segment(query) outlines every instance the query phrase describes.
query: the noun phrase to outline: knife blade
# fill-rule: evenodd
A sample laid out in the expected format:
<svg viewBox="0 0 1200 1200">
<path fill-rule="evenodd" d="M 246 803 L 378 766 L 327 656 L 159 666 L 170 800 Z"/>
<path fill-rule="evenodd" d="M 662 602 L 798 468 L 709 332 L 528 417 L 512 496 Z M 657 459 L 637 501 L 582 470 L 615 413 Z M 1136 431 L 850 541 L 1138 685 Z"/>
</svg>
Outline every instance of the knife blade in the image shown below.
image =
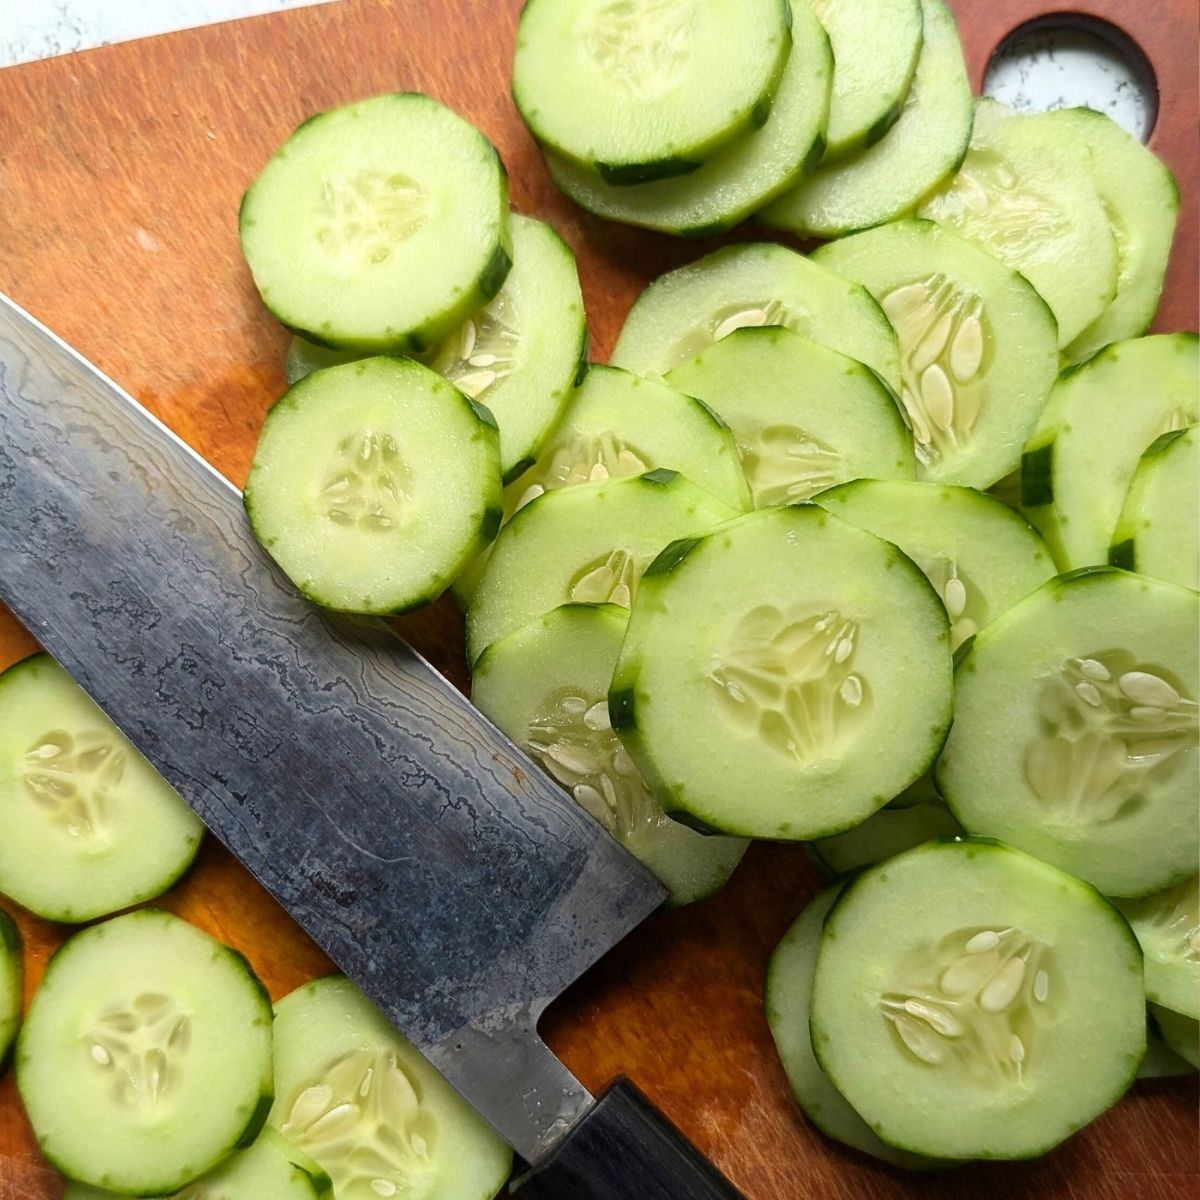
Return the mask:
<svg viewBox="0 0 1200 1200">
<path fill-rule="evenodd" d="M 332 959 L 525 1160 L 537 1164 L 593 1108 L 593 1098 L 542 1042 L 535 1026 L 548 1003 L 662 902 L 663 887 L 383 622 L 320 612 L 300 598 L 254 541 L 236 489 L 146 410 L 11 300 L 0 297 L 0 597 Z M 639 1099 L 627 1090 L 600 1105 L 645 1134 Z M 591 1156 L 598 1128 L 563 1160 Z"/>
</svg>

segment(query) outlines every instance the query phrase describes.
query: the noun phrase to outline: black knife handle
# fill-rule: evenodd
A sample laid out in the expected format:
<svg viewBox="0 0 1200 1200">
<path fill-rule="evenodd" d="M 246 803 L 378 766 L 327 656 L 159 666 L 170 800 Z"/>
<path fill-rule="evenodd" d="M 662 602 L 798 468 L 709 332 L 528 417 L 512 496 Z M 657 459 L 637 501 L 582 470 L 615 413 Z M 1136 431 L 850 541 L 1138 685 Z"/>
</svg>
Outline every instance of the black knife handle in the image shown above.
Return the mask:
<svg viewBox="0 0 1200 1200">
<path fill-rule="evenodd" d="M 744 1200 L 743 1196 L 687 1140 L 631 1082 L 619 1079 L 544 1160 L 516 1181 L 511 1190 L 518 1200 Z"/>
</svg>

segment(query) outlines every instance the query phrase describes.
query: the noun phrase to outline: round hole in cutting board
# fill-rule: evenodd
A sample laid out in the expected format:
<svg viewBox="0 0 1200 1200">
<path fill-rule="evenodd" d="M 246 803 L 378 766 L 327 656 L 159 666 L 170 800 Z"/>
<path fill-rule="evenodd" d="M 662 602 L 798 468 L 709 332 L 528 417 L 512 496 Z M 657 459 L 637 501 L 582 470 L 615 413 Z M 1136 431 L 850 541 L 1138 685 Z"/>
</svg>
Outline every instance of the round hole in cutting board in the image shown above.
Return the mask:
<svg viewBox="0 0 1200 1200">
<path fill-rule="evenodd" d="M 1158 92 L 1154 69 L 1136 42 L 1120 28 L 1100 19 L 1073 12 L 1046 15 L 1017 28 L 1000 43 L 988 62 L 984 83 L 984 94 L 1022 112 L 1035 112 L 1082 105 L 1104 113 L 1145 143 L 1150 137 L 1158 114 Z"/>
</svg>

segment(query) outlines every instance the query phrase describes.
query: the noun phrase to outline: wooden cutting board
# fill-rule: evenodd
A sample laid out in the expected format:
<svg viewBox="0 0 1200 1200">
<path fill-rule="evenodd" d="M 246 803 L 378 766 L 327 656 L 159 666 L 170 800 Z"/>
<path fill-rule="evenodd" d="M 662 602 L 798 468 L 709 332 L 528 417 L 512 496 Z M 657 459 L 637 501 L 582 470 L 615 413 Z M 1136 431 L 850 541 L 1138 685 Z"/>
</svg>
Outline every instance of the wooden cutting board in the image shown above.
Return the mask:
<svg viewBox="0 0 1200 1200">
<path fill-rule="evenodd" d="M 632 299 L 653 276 L 713 248 L 607 225 L 578 211 L 556 193 L 507 96 L 517 0 L 345 0 L 339 3 L 113 47 L 0 72 L 0 288 L 38 316 L 161 417 L 232 481 L 243 482 L 264 412 L 281 391 L 285 334 L 262 311 L 240 257 L 235 223 L 240 195 L 269 155 L 301 119 L 330 106 L 388 90 L 427 90 L 475 122 L 497 144 L 510 171 L 514 207 L 551 221 L 577 252 L 597 360 L 605 360 Z M 761 1013 L 760 996 L 766 955 L 818 884 L 800 847 L 759 845 L 723 893 L 688 910 L 656 916 L 583 979 L 548 1015 L 543 1032 L 588 1087 L 599 1089 L 620 1072 L 629 1073 L 753 1200 L 928 1197 L 1085 1197 L 1089 1200 L 1178 1200 L 1198 1194 L 1194 1082 L 1139 1085 L 1121 1105 L 1053 1154 L 1031 1164 L 973 1166 L 931 1178 L 910 1178 L 826 1142 L 794 1110 Z M 1175 168 L 1183 188 L 1183 218 L 1159 329 L 1196 327 L 1196 23 L 1191 0 L 1091 0 L 1075 7 L 1107 12 L 1137 35 L 1158 72 L 1163 109 L 1153 145 Z M 161 902 L 245 953 L 276 997 L 330 968 L 328 962 L 266 894 L 211 838 L 195 870 Z M 0 1083 L 0 1200 L 51 1200 L 62 1185 L 38 1157 L 9 1073 Z M 1051 5 L 1045 0 L 955 0 L 975 84 L 1001 35 Z M 405 635 L 459 685 L 465 685 L 460 619 L 449 601 L 401 622 Z M 29 995 L 66 931 L 16 911 L 26 941 Z M 0 668 L 34 650 L 34 642 L 0 609 Z"/>
</svg>

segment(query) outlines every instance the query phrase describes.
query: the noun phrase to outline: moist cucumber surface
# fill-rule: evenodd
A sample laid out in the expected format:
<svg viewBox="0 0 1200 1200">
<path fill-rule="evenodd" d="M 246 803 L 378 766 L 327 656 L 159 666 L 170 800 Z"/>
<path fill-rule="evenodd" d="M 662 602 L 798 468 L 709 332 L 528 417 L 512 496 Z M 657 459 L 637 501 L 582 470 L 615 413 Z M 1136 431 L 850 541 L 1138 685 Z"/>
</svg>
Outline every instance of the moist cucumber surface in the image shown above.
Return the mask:
<svg viewBox="0 0 1200 1200">
<path fill-rule="evenodd" d="M 770 243 L 749 243 L 724 248 L 659 277 L 642 292 L 628 314 L 612 356 L 612 364 L 645 375 L 661 375 L 739 328 L 780 324 L 871 367 L 897 392 L 901 382 L 895 332 L 868 290 L 786 247 Z"/>
<path fill-rule="evenodd" d="M 381 96 L 321 113 L 299 126 L 262 171 L 243 199 L 239 223 L 242 248 L 263 301 L 280 321 L 313 342 L 368 351 L 420 352 L 433 347 L 499 291 L 511 264 L 507 176 L 493 146 L 469 123 L 426 95 L 402 93 Z"/>
<path fill-rule="evenodd" d="M 637 476 L 551 490 L 523 507 L 499 533 L 483 576 L 473 594 L 466 627 L 468 661 L 473 664 L 489 645 L 565 603 L 613 603 L 628 609 L 637 591 L 642 572 L 664 546 L 676 538 L 696 535 L 736 515 L 736 511 L 673 471 L 660 470 Z"/>
<path fill-rule="evenodd" d="M 914 439 L 918 474 L 927 480 L 986 488 L 1019 466 L 1023 446 L 1035 427 L 1058 372 L 1057 329 L 1050 309 L 1025 279 L 985 251 L 933 223 L 914 219 L 888 224 L 827 245 L 816 252 L 816 260 L 867 287 L 888 316 L 897 333 L 902 380 L 901 399 Z"/>
<path fill-rule="evenodd" d="M 1107 563 L 1112 537 L 1141 455 L 1161 434 L 1196 423 L 1200 416 L 1200 366 L 1196 333 L 1180 333 L 1114 343 L 1086 363 L 1063 373 L 1054 388 L 1023 454 L 1021 466 L 1021 503 L 1027 517 L 1043 534 L 1062 570 Z"/>
<path fill-rule="evenodd" d="M 812 898 L 773 952 L 767 971 L 765 994 L 765 1014 L 793 1096 L 809 1120 L 826 1135 L 853 1148 L 900 1167 L 916 1168 L 930 1164 L 919 1157 L 897 1150 L 881 1141 L 832 1083 L 817 1061 L 812 1046 L 809 1021 L 813 980 L 824 920 L 844 886 L 840 883 L 829 886 Z"/>
<path fill-rule="evenodd" d="M 1194 1069 L 1200 1069 L 1200 1022 L 1192 1018 L 1155 1004 L 1149 1004 L 1149 1011 L 1168 1047 Z"/>
<path fill-rule="evenodd" d="M 1186 429 L 1163 434 L 1147 448 L 1136 466 L 1107 555 L 1109 564 L 1195 589 L 1200 587 L 1200 542 L 1196 536 L 1200 523 L 1200 444 L 1195 424 Z"/>
<path fill-rule="evenodd" d="M 827 158 L 840 158 L 865 148 L 884 136 L 900 115 L 911 88 L 923 41 L 923 17 L 921 0 L 814 0 L 811 7 L 829 34 L 836 64 L 833 80 L 827 138 Z"/>
<path fill-rule="evenodd" d="M 1077 138 L 1065 137 L 1053 113 L 1022 115 L 986 98 L 978 102 L 970 148 L 956 175 L 923 203 L 918 214 L 949 226 L 1025 276 L 1052 309 L 1058 325 L 1059 347 L 1066 347 L 1108 308 L 1116 293 L 1118 277 L 1117 245 L 1110 222 L 1091 175 L 1092 150 Z"/>
<path fill-rule="evenodd" d="M 864 820 L 922 775 L 941 746 L 950 718 L 951 673 L 948 623 L 941 603 L 920 570 L 894 547 L 808 504 L 760 511 L 666 548 L 643 577 L 610 691 L 611 722 L 667 812 L 735 836 L 807 840 L 840 832 Z"/>
<path fill-rule="evenodd" d="M 785 0 L 531 0 L 520 14 L 513 68 L 512 95 L 524 120 L 539 141 L 611 184 L 629 184 L 686 173 L 765 122 L 791 47 L 791 8 Z"/>
<path fill-rule="evenodd" d="M 784 327 L 740 328 L 677 366 L 665 378 L 674 386 L 701 399 L 731 427 L 755 504 L 760 507 L 804 500 L 837 483 L 858 477 L 911 478 L 914 468 L 912 441 L 891 393 L 877 375 L 866 366 Z"/>
<path fill-rule="evenodd" d="M 667 817 L 611 727 L 606 698 L 628 619 L 628 610 L 612 605 L 567 605 L 537 619 L 489 647 L 477 663 L 472 679 L 472 701 L 664 883 L 675 906 L 692 902 L 722 887 L 748 847 L 744 840 L 704 835 Z"/>
<path fill-rule="evenodd" d="M 243 498 L 257 538 L 301 592 L 322 606 L 345 611 L 380 614 L 406 611 L 435 599 L 494 535 L 500 521 L 502 497 L 498 432 L 489 412 L 428 369 L 407 358 L 376 357 L 317 372 L 290 388 L 267 414 Z"/>
<path fill-rule="evenodd" d="M 843 160 L 829 163 L 764 210 L 761 218 L 769 225 L 804 236 L 835 237 L 904 216 L 920 203 L 961 161 L 970 139 L 973 115 L 971 92 L 954 18 L 941 0 L 922 0 L 923 42 L 912 85 L 896 123 L 877 143 Z"/>
<path fill-rule="evenodd" d="M 1001 501 L 968 488 L 915 482 L 862 479 L 822 492 L 816 502 L 839 517 L 895 544 L 922 569 L 942 600 L 951 622 L 952 647 L 956 649 L 995 617 L 1056 574 L 1054 565 L 1045 543 L 1031 526 Z"/>
<path fill-rule="evenodd" d="M 829 109 L 830 84 L 834 68 L 828 37 L 805 2 L 792 6 L 792 47 L 765 125 L 741 138 L 685 175 L 625 186 L 608 185 L 593 172 L 549 152 L 546 163 L 557 185 L 575 202 L 601 217 L 681 236 L 709 236 L 731 228 L 797 182 L 816 165 L 825 148 L 824 135 Z"/>
<path fill-rule="evenodd" d="M 336 1200 L 369 1200 L 392 1196 L 412 1200 L 494 1200 L 512 1169 L 512 1151 L 345 977 L 332 975 L 303 986 L 277 1002 L 275 1026 L 275 1104 L 269 1122 L 288 1141 L 304 1150 L 332 1178 Z"/>
<path fill-rule="evenodd" d="M 936 769 L 937 785 L 957 819 L 972 833 L 1000 838 L 1085 880 L 1109 896 L 1137 897 L 1165 889 L 1193 875 L 1200 850 L 1197 805 L 1197 594 L 1191 590 L 1102 567 L 1054 579 L 998 617 L 976 637 L 956 668 L 954 724 Z"/>
<path fill-rule="evenodd" d="M 0 908 L 0 1071 L 7 1063 L 8 1053 L 20 1022 L 22 1007 L 23 985 L 23 945 L 19 930 L 14 920 L 4 910 Z"/>
<path fill-rule="evenodd" d="M 821 866 L 836 877 L 882 861 L 929 840 L 962 836 L 962 828 L 942 802 L 936 799 L 895 808 L 891 803 L 874 814 L 861 824 L 840 834 L 810 842 L 808 848 Z"/>
<path fill-rule="evenodd" d="M 1200 879 L 1193 877 L 1166 891 L 1137 900 L 1119 902 L 1118 907 L 1129 922 L 1143 950 L 1147 996 L 1150 1001 L 1194 1019 L 1200 1018 Z"/>
<path fill-rule="evenodd" d="M 147 1195 L 177 1191 L 255 1138 L 271 1104 L 272 1029 L 269 997 L 243 957 L 167 912 L 145 909 L 91 927 L 75 935 L 53 957 L 30 1008 L 16 1048 L 17 1086 L 45 1158 L 71 1179 L 113 1191 Z"/>
<path fill-rule="evenodd" d="M 40 653 L 0 673 L 0 892 L 48 920 L 75 923 L 90 920 L 162 894 L 190 867 L 202 839 L 203 825 L 181 798 L 54 660 Z"/>
<path fill-rule="evenodd" d="M 1144 1055 L 1146 1032 L 1140 951 L 1125 922 L 1106 900 L 1087 885 L 1047 864 L 996 842 L 930 842 L 866 871 L 847 886 L 825 921 L 813 984 L 811 1030 L 816 1057 L 835 1085 L 881 1139 L 896 1147 L 940 1158 L 1028 1158 L 1049 1150 L 1114 1103 L 1130 1084 Z"/>
</svg>

